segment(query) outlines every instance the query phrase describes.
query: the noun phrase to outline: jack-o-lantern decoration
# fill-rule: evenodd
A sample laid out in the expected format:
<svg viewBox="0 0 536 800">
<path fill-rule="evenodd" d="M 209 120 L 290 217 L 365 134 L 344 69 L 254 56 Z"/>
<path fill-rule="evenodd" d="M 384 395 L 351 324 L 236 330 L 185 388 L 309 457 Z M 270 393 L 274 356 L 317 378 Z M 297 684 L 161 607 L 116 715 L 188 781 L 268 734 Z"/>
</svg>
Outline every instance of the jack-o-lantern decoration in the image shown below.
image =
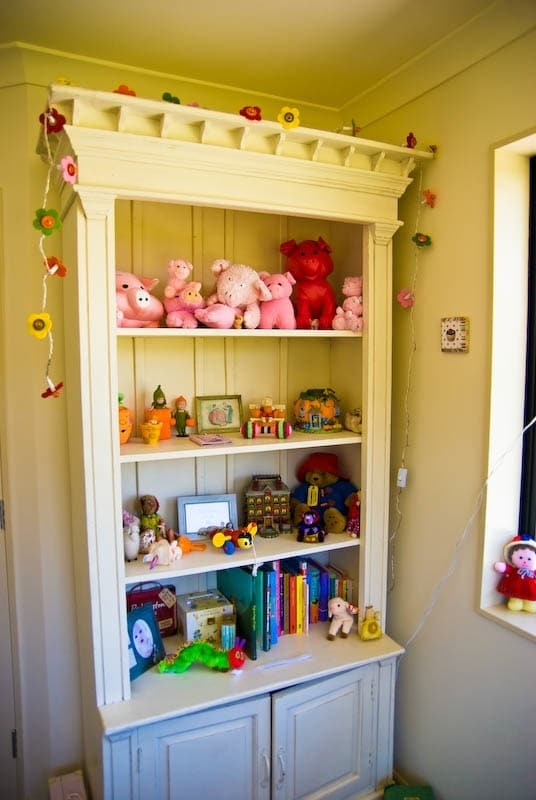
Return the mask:
<svg viewBox="0 0 536 800">
<path fill-rule="evenodd" d="M 118 417 L 119 429 L 119 440 L 121 445 L 128 442 L 132 433 L 133 423 L 133 419 L 130 410 L 122 404 L 122 397 L 120 394 L 119 399 Z"/>
</svg>

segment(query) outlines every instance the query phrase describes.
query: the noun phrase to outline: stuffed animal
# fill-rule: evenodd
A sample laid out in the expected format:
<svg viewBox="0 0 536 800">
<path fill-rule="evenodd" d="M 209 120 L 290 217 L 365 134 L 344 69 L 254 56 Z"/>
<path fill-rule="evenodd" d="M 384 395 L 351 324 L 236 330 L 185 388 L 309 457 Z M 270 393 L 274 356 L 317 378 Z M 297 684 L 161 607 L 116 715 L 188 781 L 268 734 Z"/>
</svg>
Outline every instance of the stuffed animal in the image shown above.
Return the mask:
<svg viewBox="0 0 536 800">
<path fill-rule="evenodd" d="M 335 330 L 344 330 L 359 331 L 363 329 L 363 305 L 362 292 L 363 280 L 362 276 L 347 276 L 343 283 L 342 292 L 345 297 L 342 306 L 337 306 L 334 317 L 332 321 L 332 328 Z"/>
<path fill-rule="evenodd" d="M 362 433 L 362 412 L 360 408 L 357 407 L 353 409 L 346 412 L 344 418 L 344 426 L 346 429 L 358 434 Z"/>
<path fill-rule="evenodd" d="M 317 327 L 323 330 L 331 329 L 336 307 L 336 302 L 334 290 L 328 282 L 327 277 L 333 270 L 334 266 L 330 254 L 332 249 L 320 236 L 317 241 L 307 240 L 298 243 L 294 240 L 290 240 L 280 245 L 280 250 L 287 258 L 287 270 L 294 276 L 296 283 L 293 300 L 296 316 L 296 326 L 300 329 L 309 329 Z"/>
<path fill-rule="evenodd" d="M 132 272 L 116 271 L 116 319 L 118 327 L 147 328 L 158 327 L 164 313 L 164 308 L 161 302 L 150 293 L 159 281 L 155 278 L 136 277 Z"/>
<path fill-rule="evenodd" d="M 140 526 L 141 530 L 140 547 L 140 553 L 145 554 L 149 553 L 151 545 L 166 533 L 166 527 L 164 519 L 157 513 L 159 508 L 159 502 L 155 496 L 151 495 L 143 495 L 139 499 L 141 509 Z"/>
<path fill-rule="evenodd" d="M 208 327 L 217 328 L 233 328 L 236 318 L 242 318 L 243 327 L 251 329 L 257 328 L 260 322 L 260 301 L 266 301 L 272 298 L 269 290 L 254 269 L 244 264 L 236 264 L 224 259 L 217 259 L 212 266 L 213 273 L 217 276 L 215 292 L 207 298 L 207 307 L 203 309 L 198 309 L 195 313 L 197 320 Z"/>
<path fill-rule="evenodd" d="M 231 669 L 241 669 L 245 663 L 245 655 L 243 650 L 246 640 L 236 638 L 234 647 L 230 650 L 226 651 L 217 648 L 210 642 L 193 642 L 186 645 L 175 654 L 168 656 L 158 664 L 158 671 L 162 673 L 166 672 L 181 673 L 185 671 L 193 664 L 197 662 L 215 670 L 227 672 Z"/>
<path fill-rule="evenodd" d="M 283 274 L 271 274 L 267 272 L 260 272 L 259 276 L 268 288 L 272 299 L 262 302 L 260 309 L 261 316 L 259 328 L 264 329 L 296 329 L 296 322 L 294 309 L 290 298 L 296 281 L 290 271 Z"/>
<path fill-rule="evenodd" d="M 323 542 L 325 538 L 325 531 L 320 519 L 320 514 L 316 508 L 310 508 L 302 514 L 302 519 L 298 526 L 297 542 L 315 543 Z"/>
<path fill-rule="evenodd" d="M 168 264 L 168 281 L 164 290 L 164 298 L 169 299 L 176 297 L 185 286 L 189 276 L 193 269 L 193 265 L 189 262 L 182 260 L 171 260 Z"/>
<path fill-rule="evenodd" d="M 164 306 L 167 313 L 166 320 L 166 325 L 171 328 L 196 328 L 199 322 L 195 316 L 195 311 L 205 307 L 205 301 L 200 292 L 202 284 L 198 282 L 189 282 L 173 297 L 164 300 Z"/>
<path fill-rule="evenodd" d="M 360 491 L 352 492 L 345 500 L 345 504 L 347 507 L 347 521 L 346 530 L 353 538 L 359 538 L 360 532 L 360 507 L 361 503 L 360 498 Z"/>
<path fill-rule="evenodd" d="M 356 615 L 358 609 L 351 604 L 339 597 L 333 597 L 328 602 L 328 616 L 331 621 L 327 638 L 328 640 L 333 641 L 336 637 L 337 633 L 341 630 L 341 638 L 347 638 L 352 628 L 354 620 L 353 615 Z"/>
<path fill-rule="evenodd" d="M 299 484 L 291 493 L 291 504 L 294 524 L 299 525 L 303 515 L 307 511 L 314 508 L 318 510 L 321 515 L 326 533 L 343 533 L 346 529 L 347 515 L 346 498 L 353 492 L 358 492 L 357 488 L 353 483 L 342 476 L 339 469 L 337 455 L 329 453 L 320 452 L 309 455 L 298 468 L 296 473 Z"/>
<path fill-rule="evenodd" d="M 526 611 L 530 613 L 536 613 L 536 541 L 526 534 L 515 537 L 503 547 L 504 561 L 496 561 L 493 568 L 502 575 L 496 590 L 507 597 L 507 607 L 512 611 Z"/>
</svg>

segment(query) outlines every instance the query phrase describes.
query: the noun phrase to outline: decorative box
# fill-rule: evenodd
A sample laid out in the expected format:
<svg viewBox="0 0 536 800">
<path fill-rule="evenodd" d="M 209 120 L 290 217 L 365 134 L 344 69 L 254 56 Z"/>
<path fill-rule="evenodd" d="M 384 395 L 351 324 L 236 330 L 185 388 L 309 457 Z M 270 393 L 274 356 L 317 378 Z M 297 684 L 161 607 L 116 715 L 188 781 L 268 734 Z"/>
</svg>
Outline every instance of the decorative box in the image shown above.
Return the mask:
<svg viewBox="0 0 536 800">
<path fill-rule="evenodd" d="M 247 523 L 254 522 L 258 525 L 258 534 L 263 537 L 268 538 L 277 536 L 281 532 L 290 530 L 290 495 L 289 488 L 282 480 L 280 475 L 273 474 L 253 475 L 252 480 L 246 492 L 246 517 Z"/>
<path fill-rule="evenodd" d="M 342 425 L 340 421 L 341 412 L 340 405 L 340 400 L 331 388 L 312 388 L 302 392 L 299 397 L 294 403 L 294 413 L 295 417 L 294 430 L 309 433 L 330 433 L 342 430 Z"/>
<path fill-rule="evenodd" d="M 221 630 L 223 618 L 234 615 L 234 606 L 223 594 L 216 590 L 205 592 L 196 592 L 177 596 L 177 605 L 179 625 L 183 635 L 185 642 L 206 641 L 219 646 L 221 645 Z"/>
</svg>

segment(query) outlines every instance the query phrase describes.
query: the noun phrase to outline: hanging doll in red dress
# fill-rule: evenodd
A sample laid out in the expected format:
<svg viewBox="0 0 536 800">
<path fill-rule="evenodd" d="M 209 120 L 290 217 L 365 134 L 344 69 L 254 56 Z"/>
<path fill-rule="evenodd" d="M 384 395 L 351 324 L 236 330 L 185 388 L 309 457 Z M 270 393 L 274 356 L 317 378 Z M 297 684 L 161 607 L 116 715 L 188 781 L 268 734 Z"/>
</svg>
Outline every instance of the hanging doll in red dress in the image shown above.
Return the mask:
<svg viewBox="0 0 536 800">
<path fill-rule="evenodd" d="M 494 569 L 502 575 L 496 590 L 507 597 L 507 607 L 513 611 L 526 611 L 530 613 L 536 613 L 536 541 L 526 534 L 515 537 L 504 546 L 503 552 L 505 560 L 494 563 Z"/>
</svg>

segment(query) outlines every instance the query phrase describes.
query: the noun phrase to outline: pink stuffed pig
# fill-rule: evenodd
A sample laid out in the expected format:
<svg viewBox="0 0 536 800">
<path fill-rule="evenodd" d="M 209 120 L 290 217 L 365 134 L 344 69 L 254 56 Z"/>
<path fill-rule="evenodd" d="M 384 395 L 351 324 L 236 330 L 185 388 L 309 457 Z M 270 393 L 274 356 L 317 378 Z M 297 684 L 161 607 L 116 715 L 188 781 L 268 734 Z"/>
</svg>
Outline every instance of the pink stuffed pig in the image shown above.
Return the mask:
<svg viewBox="0 0 536 800">
<path fill-rule="evenodd" d="M 198 325 L 198 321 L 195 316 L 195 311 L 205 307 L 205 301 L 200 292 L 202 283 L 197 282 L 189 282 L 184 287 L 177 295 L 172 298 L 164 300 L 164 306 L 167 313 L 166 320 L 166 326 L 173 328 L 196 328 Z"/>
<path fill-rule="evenodd" d="M 287 268 L 292 274 L 296 281 L 293 303 L 295 308 L 297 327 L 301 329 L 309 329 L 317 326 L 323 330 L 331 329 L 336 307 L 336 302 L 334 290 L 327 280 L 327 276 L 333 271 L 334 266 L 330 254 L 332 249 L 320 236 L 317 241 L 307 240 L 297 243 L 292 239 L 280 245 L 280 252 L 287 256 Z"/>
<path fill-rule="evenodd" d="M 168 281 L 164 290 L 164 294 L 165 298 L 170 299 L 176 297 L 179 293 L 186 285 L 189 276 L 193 269 L 193 265 L 189 262 L 182 260 L 171 260 L 168 264 Z"/>
<path fill-rule="evenodd" d="M 344 279 L 342 292 L 345 296 L 342 306 L 337 307 L 332 323 L 332 328 L 336 330 L 342 330 L 361 331 L 363 328 L 363 301 L 362 296 L 363 280 L 362 276 L 349 276 Z"/>
<path fill-rule="evenodd" d="M 296 329 L 296 324 L 294 309 L 290 298 L 296 281 L 290 272 L 283 274 L 271 274 L 267 272 L 260 272 L 259 276 L 270 291 L 272 299 L 261 303 L 260 310 L 261 317 L 259 327 L 261 329 Z"/>
<path fill-rule="evenodd" d="M 260 320 L 260 306 L 258 302 L 271 299 L 271 295 L 268 289 L 254 269 L 243 264 L 236 264 L 224 259 L 219 259 L 212 265 L 212 271 L 217 276 L 216 290 L 207 300 L 207 308 L 199 309 L 195 312 L 196 319 L 209 327 L 220 328 L 232 328 L 238 321 L 243 322 L 244 327 L 252 329 L 258 327 Z"/>
<path fill-rule="evenodd" d="M 122 271 L 116 271 L 116 318 L 118 327 L 146 328 L 158 326 L 164 314 L 164 308 L 161 302 L 150 293 L 158 282 L 157 278 L 138 277 L 131 273 Z"/>
</svg>

